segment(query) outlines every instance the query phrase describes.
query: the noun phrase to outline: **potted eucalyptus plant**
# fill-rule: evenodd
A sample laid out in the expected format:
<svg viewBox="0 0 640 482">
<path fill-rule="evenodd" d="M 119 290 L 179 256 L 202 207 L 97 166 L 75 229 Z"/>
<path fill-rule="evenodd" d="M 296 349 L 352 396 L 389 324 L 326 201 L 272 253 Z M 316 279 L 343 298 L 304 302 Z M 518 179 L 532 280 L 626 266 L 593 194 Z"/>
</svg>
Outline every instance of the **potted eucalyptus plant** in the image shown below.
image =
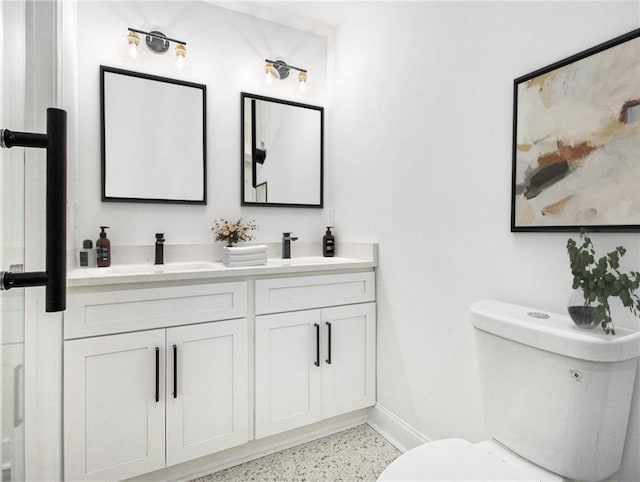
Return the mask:
<svg viewBox="0 0 640 482">
<path fill-rule="evenodd" d="M 621 273 L 619 269 L 620 258 L 626 254 L 626 249 L 620 246 L 596 260 L 594 247 L 590 238 L 585 232 L 581 230 L 579 243 L 569 237 L 567 247 L 573 279 L 572 287 L 574 291 L 569 303 L 568 310 L 573 321 L 580 327 L 594 327 L 599 324 L 606 334 L 615 335 L 615 330 L 610 311 L 609 297 L 619 297 L 624 307 L 628 308 L 635 316 L 640 316 L 640 298 L 635 292 L 640 286 L 640 273 L 635 271 Z"/>
</svg>

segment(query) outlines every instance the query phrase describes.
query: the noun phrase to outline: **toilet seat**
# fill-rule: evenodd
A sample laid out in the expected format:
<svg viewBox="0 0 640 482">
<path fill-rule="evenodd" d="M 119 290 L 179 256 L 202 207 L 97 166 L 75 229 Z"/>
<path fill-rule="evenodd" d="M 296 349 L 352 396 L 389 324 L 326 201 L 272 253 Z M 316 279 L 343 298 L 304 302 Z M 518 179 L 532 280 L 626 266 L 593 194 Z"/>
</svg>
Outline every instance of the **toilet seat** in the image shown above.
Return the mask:
<svg viewBox="0 0 640 482">
<path fill-rule="evenodd" d="M 486 441 L 476 445 L 462 439 L 444 439 L 424 444 L 408 451 L 393 462 L 384 470 L 378 479 L 379 482 L 403 481 L 522 481 L 562 482 L 562 478 L 522 458 L 493 441 Z"/>
</svg>

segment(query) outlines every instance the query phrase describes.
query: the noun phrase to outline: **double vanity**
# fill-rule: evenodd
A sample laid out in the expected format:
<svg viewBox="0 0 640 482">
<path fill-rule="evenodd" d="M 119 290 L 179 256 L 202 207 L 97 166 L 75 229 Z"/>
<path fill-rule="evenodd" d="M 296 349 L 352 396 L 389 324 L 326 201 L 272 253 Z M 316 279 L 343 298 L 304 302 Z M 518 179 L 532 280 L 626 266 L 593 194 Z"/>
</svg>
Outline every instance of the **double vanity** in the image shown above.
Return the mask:
<svg viewBox="0 0 640 482">
<path fill-rule="evenodd" d="M 377 245 L 345 245 L 343 251 L 348 257 L 325 258 L 310 256 L 286 260 L 271 258 L 262 266 L 229 268 L 218 262 L 186 260 L 156 266 L 144 263 L 117 264 L 107 268 L 82 268 L 69 271 L 67 309 L 64 315 L 64 468 L 66 480 L 113 480 L 138 476 L 208 455 L 215 466 L 215 455 L 223 450 L 246 445 L 243 457 L 251 458 L 252 443 L 374 405 L 375 399 L 375 269 L 377 265 Z"/>
</svg>

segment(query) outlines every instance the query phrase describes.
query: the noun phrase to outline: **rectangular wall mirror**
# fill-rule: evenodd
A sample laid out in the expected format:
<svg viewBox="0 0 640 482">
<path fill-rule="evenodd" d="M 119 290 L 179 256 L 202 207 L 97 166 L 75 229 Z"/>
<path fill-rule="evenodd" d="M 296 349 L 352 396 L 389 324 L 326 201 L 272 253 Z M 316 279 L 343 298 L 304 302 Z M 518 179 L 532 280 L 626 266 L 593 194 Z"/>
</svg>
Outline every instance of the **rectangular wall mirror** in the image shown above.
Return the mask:
<svg viewBox="0 0 640 482">
<path fill-rule="evenodd" d="M 100 71 L 101 103 L 102 201 L 206 204 L 206 89 L 205 85 L 101 66 Z"/>
<path fill-rule="evenodd" d="M 323 208 L 323 143 L 324 109 L 320 107 L 250 94 L 241 93 L 242 177 L 242 205 L 309 207 Z"/>
</svg>

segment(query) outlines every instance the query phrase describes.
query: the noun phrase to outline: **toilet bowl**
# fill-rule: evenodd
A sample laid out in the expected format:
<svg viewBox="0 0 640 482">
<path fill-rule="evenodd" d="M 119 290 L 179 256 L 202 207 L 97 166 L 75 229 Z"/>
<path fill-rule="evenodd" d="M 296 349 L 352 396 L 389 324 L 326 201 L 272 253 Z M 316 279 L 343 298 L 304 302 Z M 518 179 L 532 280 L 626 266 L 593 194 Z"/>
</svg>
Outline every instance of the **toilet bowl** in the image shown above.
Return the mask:
<svg viewBox="0 0 640 482">
<path fill-rule="evenodd" d="M 563 478 L 526 460 L 492 440 L 474 444 L 462 439 L 450 438 L 424 444 L 406 452 L 389 465 L 378 478 L 378 482 L 419 481 L 468 481 L 541 482 L 561 482 Z"/>
</svg>

